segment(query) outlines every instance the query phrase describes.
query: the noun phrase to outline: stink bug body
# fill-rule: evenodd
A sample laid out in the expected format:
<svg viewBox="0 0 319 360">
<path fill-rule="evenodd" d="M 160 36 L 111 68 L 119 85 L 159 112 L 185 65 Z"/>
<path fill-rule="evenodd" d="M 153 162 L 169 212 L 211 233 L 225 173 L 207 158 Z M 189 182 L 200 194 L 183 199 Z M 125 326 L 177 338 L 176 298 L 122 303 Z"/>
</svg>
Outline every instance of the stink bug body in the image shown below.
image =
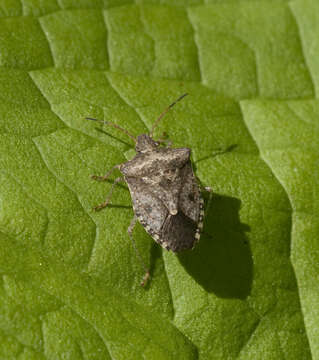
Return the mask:
<svg viewBox="0 0 319 360">
<path fill-rule="evenodd" d="M 191 149 L 187 148 L 160 147 L 162 141 L 155 141 L 152 136 L 155 127 L 166 112 L 187 94 L 184 94 L 166 109 L 155 122 L 149 135 L 144 133 L 136 138 L 128 132 L 115 124 L 91 118 L 86 119 L 97 121 L 115 127 L 124 132 L 134 140 L 137 153 L 133 159 L 124 163 L 115 166 L 104 176 L 92 175 L 93 179 L 102 181 L 107 179 L 113 170 L 117 169 L 124 175 L 115 180 L 105 202 L 95 207 L 95 211 L 106 207 L 109 203 L 114 186 L 120 181 L 125 180 L 129 188 L 133 204 L 134 216 L 128 230 L 129 235 L 132 240 L 137 254 L 145 270 L 145 275 L 141 285 L 144 286 L 150 275 L 139 252 L 136 247 L 132 234 L 135 223 L 139 221 L 152 238 L 164 248 L 176 252 L 192 248 L 199 239 L 203 225 L 204 205 L 199 186 L 193 171 L 190 158 Z"/>
</svg>

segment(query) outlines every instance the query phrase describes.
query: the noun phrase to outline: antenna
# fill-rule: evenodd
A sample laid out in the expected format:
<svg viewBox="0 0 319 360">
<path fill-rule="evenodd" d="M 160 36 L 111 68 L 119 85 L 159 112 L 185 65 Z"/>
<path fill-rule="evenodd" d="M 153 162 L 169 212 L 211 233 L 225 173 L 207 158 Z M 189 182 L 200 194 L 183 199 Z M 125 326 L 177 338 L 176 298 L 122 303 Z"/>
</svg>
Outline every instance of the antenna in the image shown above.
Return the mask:
<svg viewBox="0 0 319 360">
<path fill-rule="evenodd" d="M 122 128 L 116 124 L 108 121 L 105 121 L 93 118 L 86 117 L 87 120 L 90 120 L 102 123 L 103 124 L 108 125 L 120 130 L 126 134 L 128 136 L 136 143 L 136 141 L 137 141 L 135 136 L 131 134 L 126 130 Z"/>
<path fill-rule="evenodd" d="M 189 94 L 187 93 L 186 93 L 182 95 L 176 100 L 171 104 L 162 112 L 158 118 L 154 123 L 151 130 L 150 135 L 152 137 L 154 130 L 158 124 L 159 122 L 163 117 L 175 104 L 181 100 L 186 96 Z"/>
</svg>

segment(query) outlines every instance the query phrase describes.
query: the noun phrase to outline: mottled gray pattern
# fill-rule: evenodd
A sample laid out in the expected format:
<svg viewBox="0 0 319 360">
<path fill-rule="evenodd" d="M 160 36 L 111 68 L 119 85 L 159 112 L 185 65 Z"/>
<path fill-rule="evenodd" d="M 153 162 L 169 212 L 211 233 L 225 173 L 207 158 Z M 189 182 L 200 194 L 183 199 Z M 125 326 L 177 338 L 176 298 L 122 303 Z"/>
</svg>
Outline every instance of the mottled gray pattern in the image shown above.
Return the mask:
<svg viewBox="0 0 319 360">
<path fill-rule="evenodd" d="M 179 148 L 175 149 L 167 148 L 155 148 L 144 153 L 139 153 L 131 160 L 121 165 L 120 170 L 123 174 L 128 185 L 132 198 L 134 211 L 140 222 L 151 236 L 164 248 L 176 252 L 187 249 L 192 248 L 195 242 L 199 239 L 198 224 L 200 217 L 200 211 L 201 205 L 199 188 L 193 172 L 190 160 L 190 149 L 186 148 Z"/>
<path fill-rule="evenodd" d="M 183 168 L 181 174 L 182 179 L 183 177 L 183 185 L 181 188 L 179 196 L 179 206 L 181 211 L 187 216 L 191 218 L 194 222 L 198 222 L 199 216 L 199 210 L 200 212 L 199 204 L 201 196 L 199 189 L 198 184 L 194 175 L 192 167 L 189 161 Z"/>
<path fill-rule="evenodd" d="M 144 153 L 139 153 L 131 160 L 121 165 L 120 170 L 125 176 L 141 177 L 146 176 L 157 173 L 166 169 L 170 169 L 179 168 L 183 166 L 189 160 L 190 156 L 190 149 L 186 148 L 179 148 L 175 149 L 167 148 L 156 148 L 151 151 Z"/>
<path fill-rule="evenodd" d="M 141 179 L 131 177 L 126 179 L 127 183 L 128 184 L 132 199 L 134 212 L 136 215 L 139 221 L 144 227 L 149 226 L 151 235 L 156 234 L 160 234 L 163 223 L 168 214 L 167 209 L 164 204 L 155 197 L 150 190 L 149 187 L 144 184 Z"/>
</svg>

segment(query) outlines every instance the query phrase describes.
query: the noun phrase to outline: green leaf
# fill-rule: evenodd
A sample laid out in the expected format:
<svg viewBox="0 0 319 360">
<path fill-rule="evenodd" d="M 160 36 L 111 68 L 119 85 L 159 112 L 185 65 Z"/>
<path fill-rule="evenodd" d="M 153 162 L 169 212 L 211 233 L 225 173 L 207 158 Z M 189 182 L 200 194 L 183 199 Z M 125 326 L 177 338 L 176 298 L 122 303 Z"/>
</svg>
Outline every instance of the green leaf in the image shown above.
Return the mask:
<svg viewBox="0 0 319 360">
<path fill-rule="evenodd" d="M 313 0 L 279 1 L 234 1 L 164 0 L 134 1 L 4 0 L 0 6 L 0 270 L 0 358 L 7 359 L 243 359 L 319 359 L 319 247 L 318 243 L 319 177 L 319 104 L 317 98 L 319 78 L 319 20 L 318 3 Z M 127 136 L 113 128 L 85 120 L 88 116 L 112 121 L 136 135 L 148 132 L 158 115 L 180 95 L 187 92 L 189 96 L 175 106 L 162 120 L 156 130 L 156 139 L 166 132 L 175 147 L 191 147 L 195 172 L 203 185 L 212 187 L 214 195 L 206 198 L 205 230 L 195 250 L 176 255 L 161 249 L 146 233 L 141 225 L 137 225 L 133 234 L 140 252 L 151 270 L 151 281 L 145 289 L 139 286 L 143 273 L 127 233 L 133 213 L 129 192 L 125 185 L 116 186 L 109 208 L 96 213 L 91 208 L 105 200 L 112 183 L 91 181 L 90 175 L 106 173 L 112 166 L 126 161 L 134 152 L 134 144 Z"/>
</svg>

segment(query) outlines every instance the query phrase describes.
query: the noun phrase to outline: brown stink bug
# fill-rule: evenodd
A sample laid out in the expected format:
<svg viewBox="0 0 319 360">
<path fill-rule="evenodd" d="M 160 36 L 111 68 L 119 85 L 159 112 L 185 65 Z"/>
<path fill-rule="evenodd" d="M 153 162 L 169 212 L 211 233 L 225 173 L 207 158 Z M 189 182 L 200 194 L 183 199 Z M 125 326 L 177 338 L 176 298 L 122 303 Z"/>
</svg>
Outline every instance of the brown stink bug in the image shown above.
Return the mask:
<svg viewBox="0 0 319 360">
<path fill-rule="evenodd" d="M 140 285 L 145 285 L 150 276 L 149 271 L 136 247 L 132 234 L 133 228 L 138 220 L 151 237 L 164 248 L 176 252 L 192 248 L 200 238 L 200 233 L 203 227 L 204 204 L 199 185 L 193 171 L 190 156 L 191 150 L 187 148 L 172 148 L 168 146 L 163 146 L 164 140 L 155 141 L 152 136 L 155 128 L 163 116 L 179 101 L 188 94 L 184 94 L 164 110 L 153 125 L 150 134 L 143 134 L 135 137 L 126 130 L 111 122 L 88 118 L 87 119 L 101 122 L 121 130 L 135 142 L 135 149 L 137 153 L 133 159 L 124 163 L 115 166 L 103 176 L 92 175 L 94 180 L 105 181 L 116 168 L 124 175 L 115 179 L 115 180 L 105 202 L 95 207 L 94 210 L 100 210 L 109 204 L 114 186 L 119 182 L 124 180 L 127 184 L 130 192 L 133 204 L 134 216 L 128 229 L 128 233 L 139 259 L 145 270 L 145 275 Z"/>
</svg>

